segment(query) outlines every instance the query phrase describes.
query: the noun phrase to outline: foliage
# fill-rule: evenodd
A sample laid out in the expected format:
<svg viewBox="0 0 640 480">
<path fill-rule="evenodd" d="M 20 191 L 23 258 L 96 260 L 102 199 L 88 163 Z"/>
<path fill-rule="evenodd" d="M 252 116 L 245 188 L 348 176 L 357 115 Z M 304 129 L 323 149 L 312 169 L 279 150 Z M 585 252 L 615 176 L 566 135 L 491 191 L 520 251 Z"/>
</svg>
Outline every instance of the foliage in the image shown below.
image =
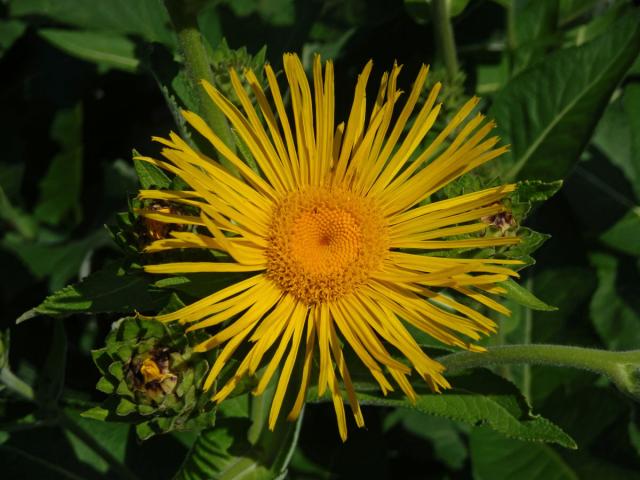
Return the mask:
<svg viewBox="0 0 640 480">
<path fill-rule="evenodd" d="M 419 396 L 415 404 L 392 392 L 385 397 L 353 369 L 368 426 L 341 444 L 329 415 L 331 406 L 311 392 L 302 423 L 281 422 L 272 434 L 265 427 L 269 394 L 252 398 L 249 385 L 216 409 L 200 387 L 212 359 L 192 352 L 195 339 L 180 328 L 130 316 L 174 309 L 236 279 L 200 274 L 161 280 L 142 274 L 144 245 L 161 233 L 137 214 L 139 208 L 155 208 L 134 198 L 137 188 L 180 188 L 180 182 L 149 164 L 130 160 L 132 146 L 147 155 L 158 151 L 149 136 L 174 130 L 210 155 L 207 145 L 182 122 L 178 109 L 199 107 L 171 17 L 161 0 L 9 0 L 0 6 L 0 61 L 3 73 L 1 134 L 5 151 L 0 163 L 0 258 L 2 262 L 0 345 L 0 461 L 3 478 L 285 478 L 570 478 L 636 479 L 640 470 L 640 438 L 636 403 L 610 388 L 608 381 L 587 372 L 528 365 L 506 365 L 457 373 L 449 378 L 455 388 L 442 395 L 432 394 L 415 378 Z M 440 56 L 431 1 L 190 0 L 186 4 L 204 36 L 208 66 L 218 87 L 229 92 L 228 66 L 253 69 L 262 81 L 261 68 L 268 60 L 278 71 L 282 51 L 300 51 L 306 68 L 315 51 L 336 58 L 337 119 L 346 117 L 356 73 L 372 57 L 378 74 L 396 59 L 405 66 L 399 81 L 405 92 L 421 62 L 432 64 L 431 76 L 444 82 L 445 116 L 472 95 L 479 94 L 510 152 L 477 173 L 464 176 L 438 195 L 451 196 L 510 180 L 519 186 L 506 201 L 513 217 L 493 220 L 492 235 L 522 235 L 525 242 L 497 253 L 533 264 L 517 282 L 505 282 L 504 300 L 513 315 L 497 318 L 501 329 L 485 345 L 552 343 L 620 350 L 640 349 L 640 59 L 640 11 L 630 0 L 446 0 L 461 70 L 451 79 Z M 252 165 L 251 154 L 237 139 L 234 148 Z"/>
</svg>

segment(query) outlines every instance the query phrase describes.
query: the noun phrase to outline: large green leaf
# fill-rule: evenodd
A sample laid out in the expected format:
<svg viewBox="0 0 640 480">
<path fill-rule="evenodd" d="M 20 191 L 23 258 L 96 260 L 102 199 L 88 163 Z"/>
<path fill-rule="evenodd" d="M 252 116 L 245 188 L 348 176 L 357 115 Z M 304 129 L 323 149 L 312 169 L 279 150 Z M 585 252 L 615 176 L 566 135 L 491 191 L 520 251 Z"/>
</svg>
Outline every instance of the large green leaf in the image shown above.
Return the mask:
<svg viewBox="0 0 640 480">
<path fill-rule="evenodd" d="M 25 313 L 16 321 L 20 322 L 41 315 L 61 317 L 76 313 L 132 313 L 136 311 L 158 310 L 168 301 L 169 293 L 163 292 L 155 294 L 149 292 L 150 279 L 139 273 L 130 272 L 118 266 L 114 265 L 92 274 L 81 282 L 64 288 L 48 297 L 38 306 Z"/>
<path fill-rule="evenodd" d="M 103 68 L 114 68 L 125 71 L 132 72 L 137 70 L 139 62 L 135 54 L 136 47 L 134 42 L 123 36 L 115 34 L 87 31 L 75 31 L 55 29 L 40 29 L 38 34 L 55 46 L 69 54 L 97 64 Z"/>
<path fill-rule="evenodd" d="M 556 52 L 514 78 L 495 98 L 489 114 L 498 122 L 498 133 L 506 142 L 511 144 L 511 150 L 492 165 L 503 178 L 555 180 L 564 177 L 569 173 L 589 139 L 614 89 L 636 58 L 640 47 L 640 13 L 633 9 L 622 19 L 614 23 L 608 32 L 586 45 Z"/>
<path fill-rule="evenodd" d="M 62 23 L 76 26 L 84 29 L 99 30 L 135 35 L 141 37 L 150 42 L 159 42 L 174 46 L 175 40 L 170 28 L 170 21 L 162 0 L 10 0 L 10 14 L 15 17 L 36 16 L 42 16 Z"/>
<path fill-rule="evenodd" d="M 625 86 L 621 95 L 609 105 L 596 130 L 593 141 L 597 148 L 605 154 L 609 161 L 622 170 L 626 178 L 634 188 L 636 196 L 640 201 L 640 139 L 637 134 L 640 130 L 640 119 L 637 118 L 640 111 L 640 83 L 630 83 Z"/>
<path fill-rule="evenodd" d="M 73 277 L 77 277 L 81 266 L 88 253 L 93 250 L 110 243 L 109 237 L 103 229 L 99 229 L 82 238 L 76 240 L 62 239 L 55 241 L 26 242 L 22 236 L 13 233 L 7 234 L 0 244 L 2 248 L 12 253 L 24 263 L 35 277 L 39 279 L 49 278 L 49 290 L 54 291 L 60 289 L 70 281 Z"/>
<path fill-rule="evenodd" d="M 479 428 L 470 433 L 470 442 L 473 472 L 475 480 L 512 480 L 516 478 L 520 480 L 576 480 L 580 478 L 573 470 L 550 446 L 542 444 L 533 444 L 505 438 L 486 428 Z"/>
<path fill-rule="evenodd" d="M 559 0 L 519 0 L 512 2 L 514 25 L 513 30 L 513 40 L 515 49 L 513 57 L 513 72 L 518 73 L 534 62 L 542 58 L 553 42 L 553 35 L 556 29 L 558 20 Z"/>
<path fill-rule="evenodd" d="M 432 393 L 421 385 L 413 385 L 419 395 L 415 404 L 401 394 L 392 393 L 385 396 L 376 388 L 367 387 L 363 389 L 361 383 L 358 398 L 361 404 L 370 405 L 408 408 L 426 414 L 444 417 L 474 426 L 485 425 L 508 437 L 523 440 L 556 443 L 567 448 L 576 448 L 575 442 L 557 426 L 548 420 L 533 414 L 525 398 L 512 383 L 489 371 L 480 369 L 467 374 L 453 376 L 449 379 L 453 388 L 442 393 Z M 315 388 L 311 388 L 309 395 L 310 400 L 316 397 Z"/>
</svg>

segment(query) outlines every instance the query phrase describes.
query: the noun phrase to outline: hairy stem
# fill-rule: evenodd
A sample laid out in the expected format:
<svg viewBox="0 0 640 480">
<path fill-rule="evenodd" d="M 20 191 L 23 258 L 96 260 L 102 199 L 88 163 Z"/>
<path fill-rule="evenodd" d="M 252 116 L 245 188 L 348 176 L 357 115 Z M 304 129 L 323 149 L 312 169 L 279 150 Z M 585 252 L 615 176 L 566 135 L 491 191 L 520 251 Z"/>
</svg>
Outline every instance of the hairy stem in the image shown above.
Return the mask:
<svg viewBox="0 0 640 480">
<path fill-rule="evenodd" d="M 206 80 L 213 84 L 213 77 L 204 41 L 198 26 L 196 12 L 189 8 L 188 3 L 181 0 L 164 0 L 178 38 L 178 42 L 193 95 L 197 102 L 199 113 L 214 132 L 231 150 L 235 152 L 235 143 L 230 128 L 224 115 L 210 99 L 200 84 L 201 80 Z"/>
<path fill-rule="evenodd" d="M 607 376 L 620 390 L 636 399 L 640 399 L 640 350 L 618 352 L 579 347 L 556 345 L 529 344 L 492 347 L 483 353 L 462 352 L 450 354 L 438 359 L 446 368 L 449 373 L 472 368 L 519 364 L 552 366 L 576 368 L 590 371 Z"/>
</svg>

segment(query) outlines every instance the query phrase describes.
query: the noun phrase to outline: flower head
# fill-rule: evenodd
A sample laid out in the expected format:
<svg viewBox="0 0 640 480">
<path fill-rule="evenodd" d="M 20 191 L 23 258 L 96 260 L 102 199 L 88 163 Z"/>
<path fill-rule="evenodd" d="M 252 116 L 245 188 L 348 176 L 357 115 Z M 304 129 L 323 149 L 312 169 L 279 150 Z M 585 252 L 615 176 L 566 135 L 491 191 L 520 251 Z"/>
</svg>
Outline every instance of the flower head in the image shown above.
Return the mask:
<svg viewBox="0 0 640 480">
<path fill-rule="evenodd" d="M 500 313 L 509 312 L 491 297 L 505 291 L 497 284 L 516 274 L 511 267 L 519 261 L 493 258 L 458 258 L 441 252 L 513 245 L 519 241 L 515 236 L 489 234 L 491 223 L 485 220 L 507 211 L 501 200 L 516 188 L 509 184 L 427 203 L 443 186 L 506 151 L 496 137 L 486 138 L 494 126 L 478 113 L 468 120 L 479 100 L 470 99 L 424 149 L 419 150 L 441 110 L 436 100 L 441 85 L 436 83 L 421 106 L 417 106 L 429 70 L 423 65 L 405 102 L 396 86 L 400 65 L 383 75 L 374 104 L 368 109 L 365 89 L 373 65 L 370 61 L 359 76 L 348 120 L 335 126 L 333 64 L 315 57 L 311 87 L 297 55 L 285 54 L 284 70 L 289 87 L 291 110 L 288 114 L 273 68 L 265 66 L 269 96 L 251 70 L 243 72 L 257 105 L 248 96 L 239 75 L 232 70 L 229 77 L 242 108 L 238 108 L 205 80 L 203 86 L 216 106 L 222 111 L 255 160 L 255 171 L 235 155 L 197 114 L 184 110 L 184 117 L 240 175 L 234 175 L 221 162 L 196 151 L 174 133 L 162 140 L 164 160 L 139 157 L 181 177 L 192 188 L 187 191 L 141 190 L 140 198 L 183 205 L 192 214 L 169 214 L 159 210 L 143 212 L 148 219 L 182 226 L 146 247 L 148 252 L 190 248 L 212 250 L 217 261 L 165 263 L 145 266 L 147 273 L 176 274 L 195 272 L 245 272 L 247 277 L 175 312 L 155 317 L 161 321 L 186 323 L 191 331 L 216 327 L 211 337 L 196 347 L 197 352 L 221 347 L 203 387 L 211 389 L 224 367 L 242 345 L 246 350 L 228 383 L 217 386 L 212 398 L 219 402 L 229 396 L 243 377 L 255 375 L 263 365 L 254 393 L 261 394 L 280 369 L 269 418 L 271 429 L 278 418 L 295 364 L 301 364 L 301 381 L 288 418 L 299 416 L 310 382 L 317 382 L 319 396 L 330 390 L 342 439 L 346 438 L 346 418 L 342 394 L 344 390 L 358 427 L 365 425 L 342 348 L 350 348 L 367 368 L 385 393 L 399 387 L 411 400 L 417 396 L 407 377 L 414 371 L 436 391 L 449 387 L 441 365 L 422 350 L 407 328 L 409 324 L 445 344 L 481 351 L 471 342 L 496 330 L 495 322 L 451 295 L 464 296 Z"/>
</svg>

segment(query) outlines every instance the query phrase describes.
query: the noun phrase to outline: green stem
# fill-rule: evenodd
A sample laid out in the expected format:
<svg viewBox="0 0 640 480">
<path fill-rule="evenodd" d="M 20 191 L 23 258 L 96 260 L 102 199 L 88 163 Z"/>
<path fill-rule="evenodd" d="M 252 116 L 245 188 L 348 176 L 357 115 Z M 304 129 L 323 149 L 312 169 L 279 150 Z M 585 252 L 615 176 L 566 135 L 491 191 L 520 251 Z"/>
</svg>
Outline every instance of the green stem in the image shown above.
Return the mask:
<svg viewBox="0 0 640 480">
<path fill-rule="evenodd" d="M 199 112 L 215 134 L 235 153 L 235 143 L 225 116 L 210 99 L 200 84 L 201 80 L 206 80 L 213 84 L 213 77 L 205 45 L 197 23 L 197 13 L 188 7 L 189 2 L 182 0 L 164 0 L 177 35 L 179 45 L 183 58 L 192 93 L 197 102 Z"/>
<path fill-rule="evenodd" d="M 615 352 L 589 348 L 555 345 L 530 344 L 492 347 L 483 353 L 461 352 L 444 356 L 438 359 L 447 369 L 449 373 L 472 368 L 487 367 L 518 364 L 539 365 L 576 368 L 586 370 L 607 376 L 620 390 L 636 399 L 640 399 L 640 350 L 621 352 Z"/>
<path fill-rule="evenodd" d="M 458 72 L 459 68 L 453 29 L 451 24 L 449 12 L 449 5 L 447 0 L 432 0 L 432 11 L 434 22 L 435 39 L 439 54 L 445 65 L 449 82 L 453 82 Z"/>
<path fill-rule="evenodd" d="M 533 311 L 529 308 L 524 308 L 523 343 L 527 345 L 531 344 L 533 324 L 532 318 L 533 316 Z M 528 364 L 523 365 L 522 390 L 524 395 L 527 399 L 531 399 L 531 365 Z M 526 281 L 526 287 L 529 291 L 533 291 L 533 281 L 531 276 L 529 276 Z"/>
<path fill-rule="evenodd" d="M 58 421 L 60 426 L 70 432 L 77 437 L 91 449 L 106 461 L 114 472 L 118 474 L 121 478 L 129 480 L 139 480 L 136 476 L 107 450 L 65 413 L 63 411 L 59 411 Z"/>
<path fill-rule="evenodd" d="M 0 382 L 24 399 L 30 401 L 34 401 L 34 393 L 33 388 L 15 375 L 8 367 L 0 368 Z"/>
</svg>

